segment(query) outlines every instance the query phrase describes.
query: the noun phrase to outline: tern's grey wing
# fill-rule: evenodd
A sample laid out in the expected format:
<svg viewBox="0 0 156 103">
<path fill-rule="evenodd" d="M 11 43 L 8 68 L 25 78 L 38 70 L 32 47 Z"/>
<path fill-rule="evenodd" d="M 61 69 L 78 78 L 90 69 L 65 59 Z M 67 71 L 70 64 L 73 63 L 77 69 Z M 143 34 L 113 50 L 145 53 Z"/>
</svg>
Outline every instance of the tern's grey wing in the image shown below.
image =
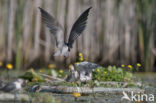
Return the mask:
<svg viewBox="0 0 156 103">
<path fill-rule="evenodd" d="M 75 39 L 79 36 L 80 36 L 84 29 L 85 29 L 87 21 L 87 19 L 89 12 L 92 7 L 89 8 L 82 13 L 73 25 L 72 27 L 68 41 L 68 47 L 71 48 L 72 48 L 72 44 L 73 44 Z"/>
<path fill-rule="evenodd" d="M 88 62 L 79 62 L 81 63 L 74 65 L 77 67 L 77 71 L 82 72 L 80 71 L 84 71 L 90 73 L 91 72 L 98 67 L 99 67 L 99 65 L 94 63 Z"/>
<path fill-rule="evenodd" d="M 64 44 L 64 32 L 63 28 L 54 17 L 47 12 L 41 8 L 39 6 L 39 8 L 41 12 L 42 21 L 45 23 L 50 30 L 51 34 L 53 34 L 55 38 L 57 47 L 59 48 L 63 46 Z"/>
<path fill-rule="evenodd" d="M 14 83 L 9 83 L 5 85 L 1 90 L 5 92 L 10 92 L 16 89 L 16 87 Z"/>
</svg>

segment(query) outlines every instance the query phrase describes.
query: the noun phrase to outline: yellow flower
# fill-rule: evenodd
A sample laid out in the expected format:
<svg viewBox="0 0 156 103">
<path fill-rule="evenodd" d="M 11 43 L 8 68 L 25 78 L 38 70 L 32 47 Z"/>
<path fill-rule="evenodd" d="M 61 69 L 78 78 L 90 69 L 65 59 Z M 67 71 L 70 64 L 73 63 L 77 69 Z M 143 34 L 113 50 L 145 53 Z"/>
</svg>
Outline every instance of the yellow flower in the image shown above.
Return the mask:
<svg viewBox="0 0 156 103">
<path fill-rule="evenodd" d="M 81 96 L 81 94 L 77 92 L 73 92 L 73 96 L 76 97 L 76 98 Z"/>
<path fill-rule="evenodd" d="M 9 64 L 6 65 L 7 69 L 11 70 L 12 68 L 13 70 L 13 65 L 9 63 Z"/>
<path fill-rule="evenodd" d="M 131 66 L 133 65 L 131 65 L 126 66 L 130 69 L 134 68 Z"/>
<path fill-rule="evenodd" d="M 75 64 L 79 64 L 79 62 L 75 62 Z"/>
<path fill-rule="evenodd" d="M 62 74 L 63 72 L 62 68 L 61 70 L 60 68 L 59 73 Z"/>
<path fill-rule="evenodd" d="M 42 73 L 43 72 L 40 68 L 39 72 Z"/>
<path fill-rule="evenodd" d="M 83 56 L 82 53 L 79 53 L 79 56 L 82 57 Z"/>
<path fill-rule="evenodd" d="M 108 74 L 107 73 L 105 70 L 104 74 Z"/>
<path fill-rule="evenodd" d="M 121 67 L 125 67 L 126 66 L 122 64 Z"/>
<path fill-rule="evenodd" d="M 96 69 L 97 72 L 100 72 L 100 69 Z"/>
<path fill-rule="evenodd" d="M 49 69 L 55 68 L 55 65 L 54 64 L 50 64 L 49 63 L 48 68 L 51 68 Z"/>
<path fill-rule="evenodd" d="M 3 66 L 3 62 L 0 61 L 0 67 Z"/>
<path fill-rule="evenodd" d="M 141 64 L 139 63 L 136 64 L 138 65 L 136 66 L 141 67 Z"/>
<path fill-rule="evenodd" d="M 81 61 L 83 61 L 83 57 L 82 57 L 78 59 Z"/>
<path fill-rule="evenodd" d="M 69 69 L 72 69 L 73 67 L 73 65 L 69 65 Z"/>
</svg>

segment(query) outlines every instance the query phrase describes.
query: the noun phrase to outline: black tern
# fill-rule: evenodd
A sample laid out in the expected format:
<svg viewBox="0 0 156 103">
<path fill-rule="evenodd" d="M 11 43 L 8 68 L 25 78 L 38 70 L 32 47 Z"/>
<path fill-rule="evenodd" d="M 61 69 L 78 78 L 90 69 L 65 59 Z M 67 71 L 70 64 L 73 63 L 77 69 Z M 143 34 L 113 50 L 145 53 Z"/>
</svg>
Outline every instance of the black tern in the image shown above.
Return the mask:
<svg viewBox="0 0 156 103">
<path fill-rule="evenodd" d="M 43 9 L 39 7 L 39 8 L 41 12 L 41 16 L 42 20 L 47 26 L 50 30 L 50 32 L 54 37 L 56 41 L 56 45 L 58 49 L 56 53 L 55 52 L 54 56 L 63 56 L 68 57 L 69 55 L 70 49 L 71 49 L 74 42 L 77 38 L 77 37 L 81 35 L 85 28 L 87 23 L 87 19 L 89 14 L 89 12 L 92 7 L 90 7 L 82 13 L 79 17 L 75 22 L 73 25 L 71 30 L 70 33 L 67 44 L 64 39 L 64 30 L 60 23 L 51 15 Z"/>
<path fill-rule="evenodd" d="M 76 69 L 75 70 L 73 65 L 70 65 L 70 74 L 67 76 L 66 80 L 67 82 L 76 81 L 86 82 L 92 80 L 92 73 L 97 67 L 101 67 L 99 65 L 94 63 L 88 62 L 81 62 L 77 64 L 75 64 Z"/>
<path fill-rule="evenodd" d="M 0 91 L 7 92 L 16 92 L 20 90 L 21 88 L 22 90 L 22 85 L 24 84 L 24 80 L 22 79 L 17 79 L 16 81 L 7 83 L 5 86 L 0 89 Z"/>
</svg>

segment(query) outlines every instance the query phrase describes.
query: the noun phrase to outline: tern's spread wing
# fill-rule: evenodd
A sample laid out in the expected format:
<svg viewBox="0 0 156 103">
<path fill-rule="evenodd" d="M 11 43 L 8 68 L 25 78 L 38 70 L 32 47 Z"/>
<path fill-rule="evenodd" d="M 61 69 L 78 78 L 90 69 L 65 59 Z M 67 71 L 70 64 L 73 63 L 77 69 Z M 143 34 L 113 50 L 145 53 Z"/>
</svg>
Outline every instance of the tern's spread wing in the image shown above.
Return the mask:
<svg viewBox="0 0 156 103">
<path fill-rule="evenodd" d="M 59 24 L 57 20 L 47 12 L 41 8 L 39 6 L 39 8 L 41 12 L 42 20 L 47 26 L 50 30 L 51 34 L 53 34 L 55 38 L 57 47 L 60 48 L 64 45 L 64 32 L 63 27 Z"/>
<path fill-rule="evenodd" d="M 80 36 L 84 29 L 85 29 L 87 21 L 87 19 L 89 12 L 92 7 L 89 8 L 82 13 L 73 25 L 72 27 L 68 41 L 68 47 L 71 48 L 72 48 L 72 44 L 73 44 L 75 39 L 79 36 Z"/>
</svg>

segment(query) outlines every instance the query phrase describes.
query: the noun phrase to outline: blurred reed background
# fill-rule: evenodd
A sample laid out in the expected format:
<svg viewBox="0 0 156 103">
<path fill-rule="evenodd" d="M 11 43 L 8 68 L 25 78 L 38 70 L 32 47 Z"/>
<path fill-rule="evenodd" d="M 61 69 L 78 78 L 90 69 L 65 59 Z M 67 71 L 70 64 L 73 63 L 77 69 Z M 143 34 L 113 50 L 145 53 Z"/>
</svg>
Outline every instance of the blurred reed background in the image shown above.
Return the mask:
<svg viewBox="0 0 156 103">
<path fill-rule="evenodd" d="M 17 69 L 27 68 L 32 65 L 43 65 L 50 62 L 63 63 L 68 64 L 77 60 L 77 56 L 78 52 L 82 52 L 84 55 L 85 60 L 86 60 L 98 63 L 102 65 L 107 65 L 111 64 L 115 65 L 128 64 L 133 64 L 140 63 L 146 68 L 142 71 L 156 71 L 156 34 L 155 36 L 156 28 L 156 0 L 0 0 L 0 61 L 11 62 L 15 64 Z M 65 28 L 66 41 L 68 39 L 68 35 L 73 24 L 80 14 L 90 6 L 93 7 L 90 13 L 86 29 L 83 33 L 77 40 L 72 49 L 69 58 L 67 59 L 60 57 L 51 58 L 51 56 L 55 50 L 55 42 L 49 31 L 41 21 L 41 16 L 38 7 L 42 7 L 55 17 Z"/>
</svg>

